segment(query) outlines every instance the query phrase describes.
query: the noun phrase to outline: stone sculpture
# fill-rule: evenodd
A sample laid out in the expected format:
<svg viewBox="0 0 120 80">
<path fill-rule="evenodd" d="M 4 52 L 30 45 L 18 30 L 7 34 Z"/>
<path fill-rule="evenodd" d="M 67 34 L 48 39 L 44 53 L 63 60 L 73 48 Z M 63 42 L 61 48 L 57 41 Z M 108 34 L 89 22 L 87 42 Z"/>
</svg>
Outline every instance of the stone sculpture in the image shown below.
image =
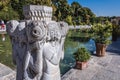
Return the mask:
<svg viewBox="0 0 120 80">
<path fill-rule="evenodd" d="M 24 6 L 23 9 L 23 14 L 25 15 L 25 19 L 30 20 L 38 20 L 51 21 L 52 15 L 52 8 L 47 6 L 31 5 L 26 5 L 28 6 Z"/>
<path fill-rule="evenodd" d="M 15 20 L 12 20 L 8 22 L 7 25 L 7 31 L 10 37 L 12 44 L 12 49 L 13 53 L 12 51 L 13 55 L 12 53 L 13 57 L 13 61 L 15 65 L 16 63 L 17 71 L 16 80 L 23 80 L 23 64 L 24 60 L 23 59 L 27 50 L 27 46 L 26 45 L 27 39 L 25 33 L 25 23 L 23 22 L 19 23 L 19 22 Z"/>
<path fill-rule="evenodd" d="M 44 65 L 43 73 L 44 71 L 43 76 L 43 80 L 61 80 L 60 75 L 60 70 L 59 65 L 60 59 L 63 59 L 64 53 L 64 47 L 65 35 L 67 34 L 68 26 L 69 25 L 67 25 L 63 22 L 58 22 L 60 23 L 54 22 L 52 22 L 48 24 L 48 31 L 47 40 L 45 44 L 44 43 L 43 56 L 43 60 L 44 64 L 43 67 Z"/>
<path fill-rule="evenodd" d="M 24 12 L 26 17 L 24 18 L 28 19 L 21 22 L 15 21 L 17 20 L 12 20 L 7 23 L 7 31 L 10 37 L 12 44 L 13 58 L 13 62 L 16 64 L 17 68 L 17 73 L 16 80 L 61 80 L 60 76 L 60 72 L 59 63 L 62 58 L 63 60 L 64 54 L 64 45 L 65 37 L 67 33 L 68 29 L 68 27 L 67 23 L 63 22 L 61 22 L 51 21 L 52 8 L 45 6 L 31 6 L 33 7 L 29 6 L 31 8 L 25 7 L 27 11 Z M 30 15 L 26 15 L 27 12 Z M 28 10 L 29 9 L 31 10 Z"/>
<path fill-rule="evenodd" d="M 43 71 L 43 51 L 42 53 L 43 49 L 43 46 L 45 42 L 46 36 L 46 27 L 44 22 L 40 21 L 30 21 L 26 26 L 26 31 L 28 38 L 27 47 L 27 51 L 26 55 L 27 54 L 25 58 L 24 75 L 25 80 L 32 80 L 30 79 L 35 80 L 41 80 L 42 75 Z"/>
<path fill-rule="evenodd" d="M 60 49 L 61 45 L 60 47 L 61 43 L 60 44 L 61 35 L 59 29 L 59 27 L 57 23 L 55 22 L 51 22 L 53 23 L 49 23 L 48 26 L 48 36 L 47 41 L 44 45 L 43 54 L 43 60 L 44 64 L 43 67 L 44 65 L 43 73 L 44 71 L 43 76 L 43 80 L 60 80 L 60 73 L 59 64 L 61 57 L 61 53 Z"/>
<path fill-rule="evenodd" d="M 59 31 L 60 29 L 61 37 L 61 57 L 63 60 L 64 56 L 64 46 L 65 38 L 69 29 L 68 26 L 68 24 L 64 22 L 58 22 L 58 24 L 60 28 Z"/>
</svg>

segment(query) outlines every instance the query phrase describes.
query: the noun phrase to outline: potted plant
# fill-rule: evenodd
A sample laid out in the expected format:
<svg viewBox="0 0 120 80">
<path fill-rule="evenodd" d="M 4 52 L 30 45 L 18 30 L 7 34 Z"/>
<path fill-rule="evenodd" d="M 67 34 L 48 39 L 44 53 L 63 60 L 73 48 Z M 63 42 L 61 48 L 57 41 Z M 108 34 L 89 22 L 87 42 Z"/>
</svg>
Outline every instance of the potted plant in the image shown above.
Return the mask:
<svg viewBox="0 0 120 80">
<path fill-rule="evenodd" d="M 76 67 L 75 65 L 76 68 L 81 70 L 87 67 L 87 62 L 90 58 L 90 52 L 87 51 L 86 48 L 78 48 L 78 50 L 73 54 L 76 61 Z"/>
<path fill-rule="evenodd" d="M 100 23 L 94 24 L 91 29 L 93 32 L 93 38 L 95 42 L 96 46 L 96 55 L 101 57 L 104 56 L 105 56 L 106 49 L 107 45 L 111 43 L 110 37 L 112 32 L 112 24 L 110 22 L 106 21 L 106 22 L 102 24 Z"/>
</svg>

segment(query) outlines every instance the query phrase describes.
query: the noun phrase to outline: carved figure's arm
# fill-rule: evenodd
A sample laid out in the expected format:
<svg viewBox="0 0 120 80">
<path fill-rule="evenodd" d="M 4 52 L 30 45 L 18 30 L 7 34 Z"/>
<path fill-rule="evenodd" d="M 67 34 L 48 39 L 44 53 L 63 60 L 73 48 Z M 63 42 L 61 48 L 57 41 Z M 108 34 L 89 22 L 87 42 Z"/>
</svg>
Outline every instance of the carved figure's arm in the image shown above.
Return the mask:
<svg viewBox="0 0 120 80">
<path fill-rule="evenodd" d="M 65 37 L 62 37 L 61 40 L 60 44 L 60 48 L 61 54 L 60 52 L 61 56 L 61 59 L 65 58 L 64 57 L 64 47 Z"/>
<path fill-rule="evenodd" d="M 57 52 L 53 50 L 50 46 L 45 46 L 44 49 L 44 54 L 43 52 L 44 57 L 52 63 L 52 64 L 57 65 L 59 64 L 61 57 L 62 53 L 63 53 L 65 52 L 60 50 L 62 49 L 61 45 L 61 44 L 57 45 L 58 49 L 59 48 Z M 57 51 L 57 48 L 56 49 Z M 63 54 L 63 55 L 64 55 L 65 54 Z"/>
<path fill-rule="evenodd" d="M 24 70 L 24 79 L 28 77 L 27 69 L 29 65 L 30 57 L 30 52 L 28 50 L 27 53 L 25 55 L 24 62 L 24 66 L 23 64 L 24 68 L 23 67 Z"/>
</svg>

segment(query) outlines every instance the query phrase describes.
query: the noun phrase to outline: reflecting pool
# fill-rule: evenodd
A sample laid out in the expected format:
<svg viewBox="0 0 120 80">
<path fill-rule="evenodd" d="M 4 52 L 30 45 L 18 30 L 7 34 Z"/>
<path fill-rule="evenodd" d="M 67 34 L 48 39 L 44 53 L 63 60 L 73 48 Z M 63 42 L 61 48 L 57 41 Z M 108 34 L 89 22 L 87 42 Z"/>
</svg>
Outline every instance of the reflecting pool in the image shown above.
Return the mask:
<svg viewBox="0 0 120 80">
<path fill-rule="evenodd" d="M 75 66 L 75 61 L 73 55 L 73 54 L 77 49 L 81 47 L 85 47 L 88 51 L 93 52 L 95 51 L 95 45 L 94 40 L 90 39 L 86 40 L 88 41 L 83 42 L 76 40 L 77 41 L 73 40 L 70 40 L 68 37 L 65 42 L 65 51 L 64 58 L 61 62 L 60 66 L 61 70 L 61 74 L 63 75 L 64 74 L 70 69 Z"/>
</svg>

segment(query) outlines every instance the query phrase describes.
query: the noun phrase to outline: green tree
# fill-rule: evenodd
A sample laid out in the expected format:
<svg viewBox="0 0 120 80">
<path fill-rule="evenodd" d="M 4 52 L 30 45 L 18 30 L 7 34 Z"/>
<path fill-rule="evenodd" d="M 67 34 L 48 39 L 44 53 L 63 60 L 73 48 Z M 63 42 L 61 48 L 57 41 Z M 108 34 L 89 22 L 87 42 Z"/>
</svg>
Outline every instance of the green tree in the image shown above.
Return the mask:
<svg viewBox="0 0 120 80">
<path fill-rule="evenodd" d="M 0 18 L 6 21 L 12 19 L 19 19 L 19 16 L 17 12 L 13 10 L 12 6 L 11 8 L 11 4 L 10 0 L 3 0 L 5 1 L 1 0 L 0 3 Z"/>
<path fill-rule="evenodd" d="M 71 7 L 73 11 L 73 17 L 77 17 L 78 15 L 78 10 L 83 7 L 77 2 L 72 2 Z"/>
<path fill-rule="evenodd" d="M 20 19 L 24 19 L 23 13 L 23 9 L 22 11 L 24 5 L 31 5 L 29 4 L 34 5 L 44 5 L 51 6 L 51 0 L 11 0 L 11 5 L 13 9 L 19 13 L 20 17 Z"/>
<path fill-rule="evenodd" d="M 73 2 L 71 5 L 72 12 L 73 22 L 75 21 L 76 23 L 76 25 L 81 25 L 82 23 L 85 24 L 90 24 L 94 21 L 91 20 L 94 20 L 95 15 L 90 9 L 86 7 L 82 7 L 78 2 Z"/>
<path fill-rule="evenodd" d="M 90 9 L 86 7 L 82 7 L 79 3 L 74 1 L 71 5 L 69 5 L 67 0 L 1 0 L 0 3 L 0 14 L 1 18 L 6 20 L 13 19 L 24 19 L 23 13 L 23 9 L 22 11 L 24 5 L 44 5 L 51 6 L 53 9 L 53 19 L 59 21 L 66 21 L 70 24 L 80 25 L 83 24 L 88 24 L 98 22 L 102 21 L 100 20 L 102 19 L 98 17 L 97 19 L 94 14 Z M 106 17 L 103 18 L 106 19 L 110 20 L 110 18 Z"/>
<path fill-rule="evenodd" d="M 58 0 L 54 2 L 54 6 L 55 5 L 57 9 L 55 13 L 56 18 L 57 16 L 57 21 L 62 21 L 60 20 L 64 21 L 66 19 L 67 15 L 69 15 L 70 14 L 69 9 L 70 11 L 70 7 L 67 1 L 68 0 Z M 60 14 L 61 14 L 61 17 L 57 15 Z"/>
<path fill-rule="evenodd" d="M 81 12 L 82 6 L 77 2 L 72 2 L 71 7 L 72 11 L 71 9 L 72 13 L 73 14 L 71 14 L 73 18 L 73 22 L 77 25 L 81 25 L 80 24 L 82 20 L 82 18 L 80 14 Z"/>
<path fill-rule="evenodd" d="M 67 16 L 65 21 L 70 25 L 73 25 L 72 21 L 72 17 L 73 16 L 69 15 Z"/>
</svg>

